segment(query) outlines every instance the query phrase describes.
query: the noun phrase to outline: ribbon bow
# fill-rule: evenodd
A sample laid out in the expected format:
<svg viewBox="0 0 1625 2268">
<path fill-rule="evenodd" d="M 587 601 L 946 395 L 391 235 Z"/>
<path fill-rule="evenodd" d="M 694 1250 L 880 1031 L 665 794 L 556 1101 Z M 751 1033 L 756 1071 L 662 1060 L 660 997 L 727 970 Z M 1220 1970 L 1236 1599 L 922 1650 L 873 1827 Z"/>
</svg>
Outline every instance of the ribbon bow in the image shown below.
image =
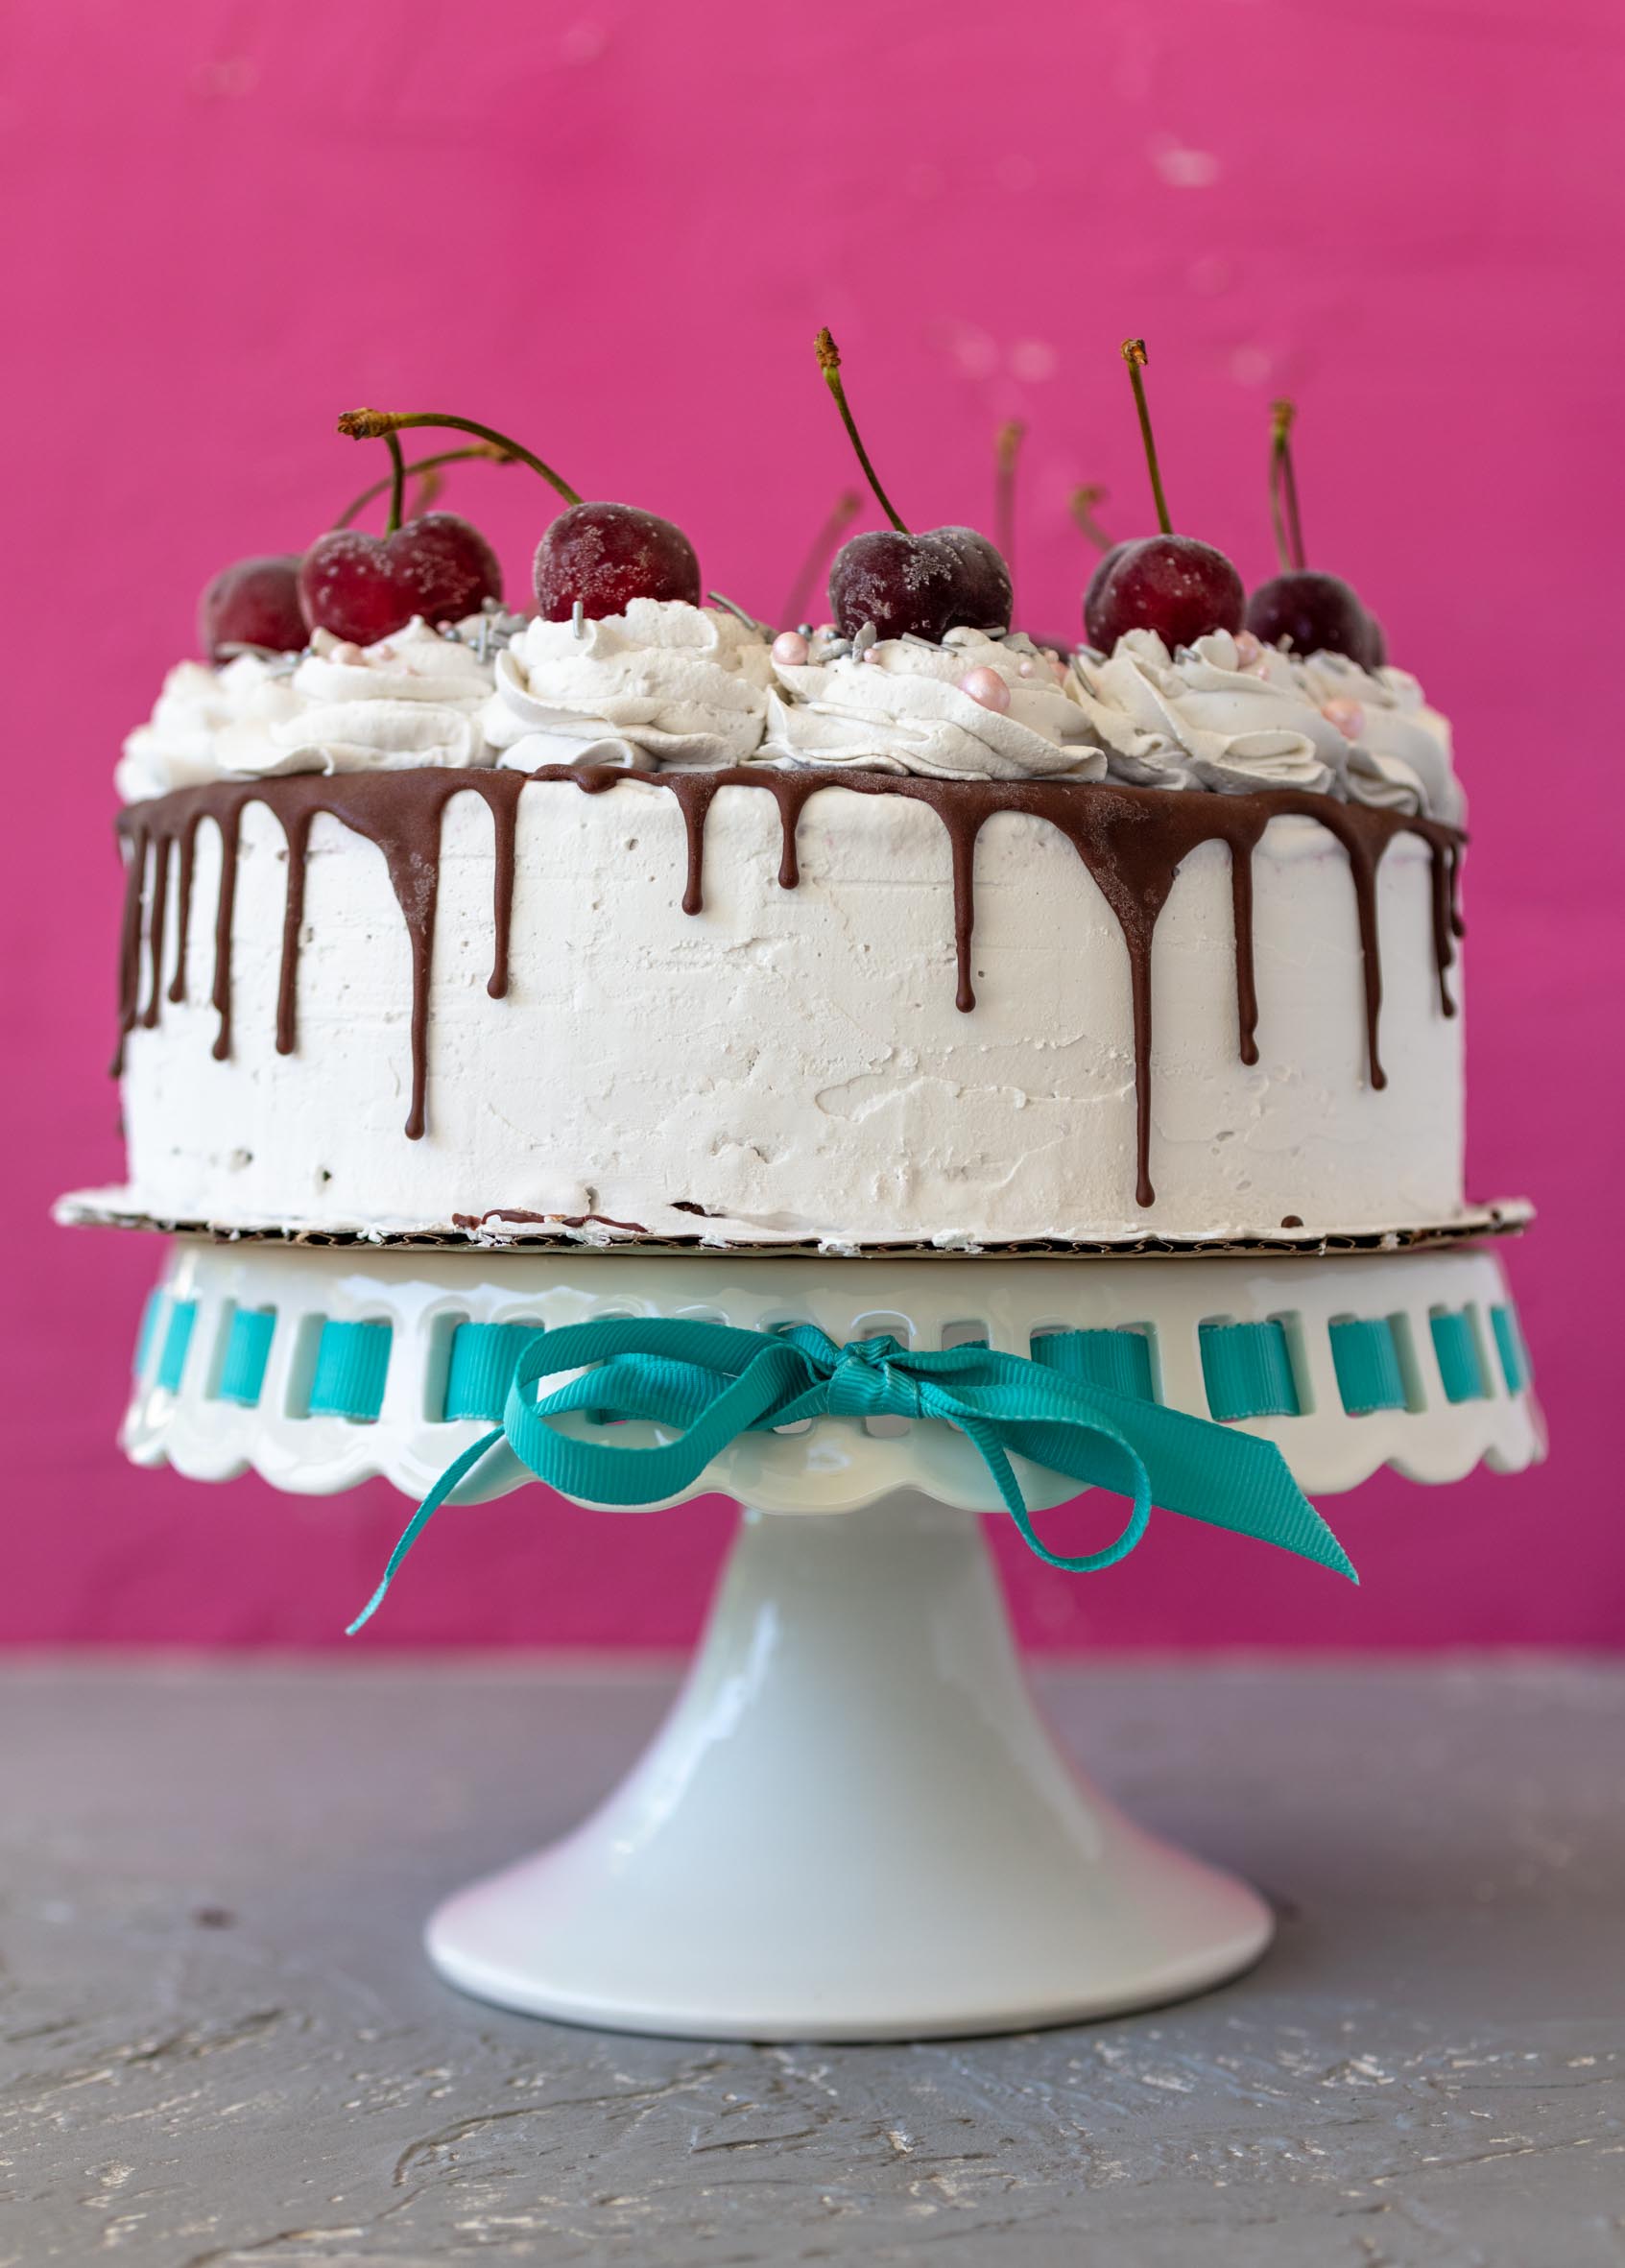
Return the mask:
<svg viewBox="0 0 1625 2268">
<path fill-rule="evenodd" d="M 936 1352 L 913 1352 L 888 1333 L 837 1346 L 823 1330 L 805 1324 L 766 1332 L 683 1319 L 607 1318 L 539 1333 L 520 1350 L 500 1425 L 462 1452 L 426 1495 L 392 1553 L 382 1582 L 350 1632 L 368 1622 L 427 1520 L 491 1450 L 505 1441 L 533 1473 L 566 1495 L 601 1504 L 654 1503 L 681 1494 L 735 1437 L 827 1415 L 941 1420 L 957 1427 L 977 1448 L 1028 1546 L 1048 1564 L 1073 1572 L 1094 1572 L 1122 1559 L 1141 1540 L 1152 1504 L 1278 1545 L 1359 1580 L 1335 1537 L 1302 1492 L 1273 1443 L 1060 1372 L 1069 1333 L 1034 1343 L 1051 1353 L 1033 1360 L 973 1343 Z M 1114 1540 L 1093 1554 L 1056 1554 L 1036 1534 L 1010 1454 L 1132 1499 L 1130 1516 Z M 550 1420 L 585 1410 L 599 1419 L 643 1419 L 675 1431 L 676 1439 L 647 1448 L 587 1440 L 557 1430 Z M 564 1371 L 581 1373 L 544 1397 L 541 1382 Z"/>
</svg>

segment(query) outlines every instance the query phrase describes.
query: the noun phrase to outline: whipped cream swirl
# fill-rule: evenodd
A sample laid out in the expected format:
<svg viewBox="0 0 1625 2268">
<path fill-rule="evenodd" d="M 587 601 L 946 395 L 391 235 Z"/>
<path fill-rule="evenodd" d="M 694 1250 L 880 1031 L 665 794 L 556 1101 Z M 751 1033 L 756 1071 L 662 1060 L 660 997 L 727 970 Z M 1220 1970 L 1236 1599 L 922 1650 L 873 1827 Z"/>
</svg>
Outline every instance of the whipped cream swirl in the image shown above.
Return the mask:
<svg viewBox="0 0 1625 2268">
<path fill-rule="evenodd" d="M 1346 752 L 1346 787 L 1350 800 L 1427 816 L 1458 826 L 1465 819 L 1465 798 L 1453 771 L 1450 730 L 1446 718 L 1427 704 L 1416 678 L 1390 666 L 1372 673 L 1339 654 L 1321 653 L 1289 664 L 1316 705 L 1335 702 L 1359 704 L 1360 720 Z"/>
<path fill-rule="evenodd" d="M 490 764 L 480 716 L 492 687 L 492 667 L 459 636 L 442 636 L 417 617 L 406 629 L 365 648 L 348 644 L 319 629 L 294 673 L 293 688 L 300 703 L 297 714 L 272 726 L 265 761 L 238 767 L 252 772 L 344 771 L 434 767 L 460 769 Z"/>
<path fill-rule="evenodd" d="M 1048 655 L 1020 633 L 994 637 L 980 630 L 955 628 L 938 644 L 907 636 L 856 646 L 826 632 L 814 640 L 805 664 L 777 664 L 780 687 L 772 700 L 763 760 L 784 764 L 843 766 L 940 777 L 1016 778 L 1062 776 L 1082 779 L 1104 777 L 1108 765 Z M 973 668 L 992 671 L 1010 690 L 1008 710 L 992 709 L 961 689 L 960 680 Z"/>
<path fill-rule="evenodd" d="M 576 623 L 533 620 L 496 658 L 495 690 L 484 715 L 485 734 L 503 766 L 530 772 L 547 764 L 600 763 L 638 770 L 719 767 L 747 760 L 757 751 L 765 726 L 772 664 L 766 638 L 758 628 L 721 609 L 636 597 L 622 614 Z"/>
<path fill-rule="evenodd" d="M 269 657 L 247 652 L 218 669 L 202 662 L 184 661 L 168 671 L 150 720 L 128 735 L 114 777 L 120 800 L 133 802 L 229 776 L 234 771 L 258 769 L 257 758 L 269 746 L 273 728 L 293 718 L 300 704 L 292 683 L 291 657 Z"/>
<path fill-rule="evenodd" d="M 1109 776 L 1129 784 L 1231 793 L 1291 788 L 1456 821 L 1463 811 L 1460 792 L 1450 769 L 1447 727 L 1423 702 L 1415 680 L 1393 669 L 1371 674 L 1341 657 L 1324 654 L 1301 659 L 1274 647 L 1215 633 L 1172 656 L 1156 633 L 1128 632 L 1108 659 L 1084 648 L 1073 657 L 1070 687 L 1106 756 Z"/>
<path fill-rule="evenodd" d="M 447 636 L 416 619 L 404 630 L 363 649 L 318 630 L 302 657 L 243 653 L 220 668 L 186 661 L 168 673 L 152 719 L 128 736 L 114 780 L 121 799 L 130 802 L 205 781 L 298 773 L 489 765 L 493 758 L 481 731 L 481 713 L 491 690 L 492 667 L 480 649 L 490 641 L 490 624 L 476 616 Z"/>
</svg>

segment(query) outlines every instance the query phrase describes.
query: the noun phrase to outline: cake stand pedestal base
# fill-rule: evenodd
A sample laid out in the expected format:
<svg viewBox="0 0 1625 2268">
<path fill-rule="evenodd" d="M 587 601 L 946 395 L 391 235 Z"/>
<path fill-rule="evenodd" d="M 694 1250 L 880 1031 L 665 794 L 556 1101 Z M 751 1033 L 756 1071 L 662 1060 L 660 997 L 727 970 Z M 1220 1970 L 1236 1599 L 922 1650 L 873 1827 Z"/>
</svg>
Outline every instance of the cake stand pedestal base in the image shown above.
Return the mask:
<svg viewBox="0 0 1625 2268">
<path fill-rule="evenodd" d="M 1072 1771 L 1040 1723 L 1027 1689 L 977 1517 L 902 1489 L 857 1513 L 746 1514 L 690 1677 L 651 1750 L 593 1816 L 558 1846 L 455 1896 L 431 1919 L 426 1945 L 437 1970 L 456 1987 L 497 2005 L 594 2026 L 688 2037 L 846 2041 L 999 2032 L 1114 2014 L 1191 1993 L 1232 1976 L 1260 1956 L 1274 1930 L 1268 1908 L 1250 1888 L 1144 1833 Z"/>
</svg>

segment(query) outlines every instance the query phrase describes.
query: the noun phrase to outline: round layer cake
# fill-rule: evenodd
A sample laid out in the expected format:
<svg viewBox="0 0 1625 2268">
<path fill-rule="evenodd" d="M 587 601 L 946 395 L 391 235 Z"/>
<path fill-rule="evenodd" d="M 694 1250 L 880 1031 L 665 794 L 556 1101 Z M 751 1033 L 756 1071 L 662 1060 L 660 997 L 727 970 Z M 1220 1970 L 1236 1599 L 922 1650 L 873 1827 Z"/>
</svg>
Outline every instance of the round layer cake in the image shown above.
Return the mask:
<svg viewBox="0 0 1625 2268">
<path fill-rule="evenodd" d="M 981 1246 L 1356 1233 L 1446 1225 L 1462 1217 L 1463 1061 L 1454 940 L 1461 816 L 1443 727 L 1400 673 L 1254 652 L 1222 635 L 1171 657 L 1152 639 L 1060 666 L 1025 638 L 821 642 L 775 660 L 763 636 L 716 610 L 649 601 L 645 617 L 579 626 L 491 621 L 355 648 L 179 672 L 126 756 L 123 1088 L 131 1211 L 235 1230 L 527 1233 L 821 1247 Z M 992 709 L 959 689 L 968 666 L 999 671 L 1011 701 Z"/>
</svg>

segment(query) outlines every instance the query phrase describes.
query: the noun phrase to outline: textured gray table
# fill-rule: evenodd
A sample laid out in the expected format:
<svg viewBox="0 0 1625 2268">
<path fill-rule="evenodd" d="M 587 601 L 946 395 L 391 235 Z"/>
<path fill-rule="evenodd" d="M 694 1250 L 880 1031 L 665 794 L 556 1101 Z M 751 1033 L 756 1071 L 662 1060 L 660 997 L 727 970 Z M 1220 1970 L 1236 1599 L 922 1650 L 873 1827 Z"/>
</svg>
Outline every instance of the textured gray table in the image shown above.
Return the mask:
<svg viewBox="0 0 1625 2268">
<path fill-rule="evenodd" d="M 1069 1742 L 1146 1819 L 1254 1876 L 1282 1909 L 1278 1946 L 1255 1974 L 1202 2000 L 1135 2019 L 1000 2041 L 907 2047 L 766 2049 L 612 2038 L 505 2017 L 442 1989 L 418 1956 L 418 1923 L 441 1893 L 565 1826 L 634 1755 L 667 1694 L 655 1675 L 377 1659 L 357 1667 L 13 1666 L 0 1674 L 4 2041 L 0 2268 L 116 2258 L 138 2268 L 346 2268 L 346 2263 L 950 2261 L 976 2267 L 1410 2268 L 1620 2268 L 1625 2249 L 1625 1673 L 1579 1666 L 1415 1669 L 1116 1667 L 1047 1677 L 1041 1687 Z"/>
</svg>

